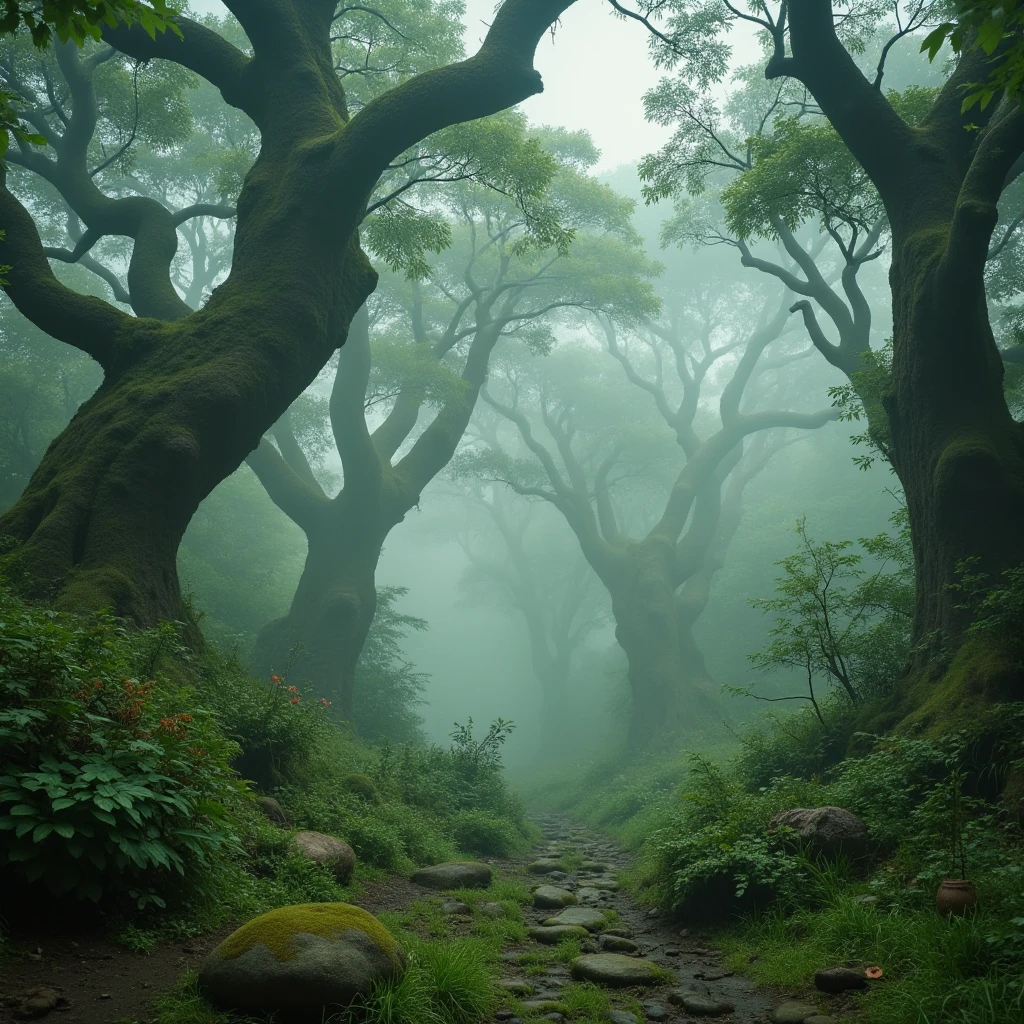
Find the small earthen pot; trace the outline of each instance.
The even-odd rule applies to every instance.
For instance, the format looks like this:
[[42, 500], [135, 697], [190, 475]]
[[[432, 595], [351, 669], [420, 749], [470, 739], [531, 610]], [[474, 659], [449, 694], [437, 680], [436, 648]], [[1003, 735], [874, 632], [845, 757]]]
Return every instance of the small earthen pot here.
[[962, 916], [975, 907], [978, 899], [976, 888], [972, 882], [965, 880], [946, 879], [940, 885], [937, 892], [937, 910], [944, 916]]

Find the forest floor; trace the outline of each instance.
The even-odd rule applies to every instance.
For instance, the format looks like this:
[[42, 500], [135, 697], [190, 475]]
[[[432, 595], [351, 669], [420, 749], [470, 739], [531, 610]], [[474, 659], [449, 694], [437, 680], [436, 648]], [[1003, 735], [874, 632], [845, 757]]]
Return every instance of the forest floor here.
[[[618, 884], [616, 873], [630, 866], [630, 858], [613, 841], [559, 816], [536, 816], [544, 838], [530, 856], [492, 862], [498, 876], [506, 880], [553, 885], [574, 892], [576, 907], [607, 913], [628, 957], [645, 959], [657, 966], [660, 984], [650, 987], [617, 987], [609, 989], [614, 1010], [608, 1018], [616, 1024], [640, 1024], [641, 1018], [676, 1024], [711, 1015], [706, 1010], [718, 1003], [714, 1018], [730, 1024], [765, 1024], [779, 1005], [792, 998], [757, 988], [752, 982], [725, 970], [718, 952], [707, 947], [698, 934], [641, 906]], [[95, 929], [57, 924], [13, 934], [0, 968], [0, 1024], [12, 1024], [25, 1018], [16, 1011], [27, 991], [46, 989], [59, 999], [50, 1011], [37, 1014], [60, 1024], [126, 1024], [151, 1020], [154, 995], [171, 990], [183, 971], [194, 971], [231, 928], [189, 941], [160, 945], [148, 954], [129, 952]], [[559, 1021], [562, 992], [574, 986], [570, 965], [552, 954], [555, 948], [529, 940], [510, 946], [502, 953], [500, 985], [520, 1000], [494, 1013], [493, 1021], [515, 1024], [517, 1012]], [[382, 881], [366, 882], [353, 902], [375, 914], [405, 912], [426, 901], [445, 902], [443, 898], [396, 875]], [[823, 1024], [847, 1015], [854, 1007], [847, 999], [814, 994], [805, 1007], [808, 1017], [786, 1017]], [[532, 873], [529, 865], [539, 858], [560, 858], [567, 870], [544, 874]], [[534, 928], [560, 911], [523, 907], [527, 926]], [[451, 917], [451, 935], [471, 934], [473, 917]], [[612, 940], [597, 936], [583, 943], [605, 953]], [[831, 1016], [809, 1017], [814, 1012]]]

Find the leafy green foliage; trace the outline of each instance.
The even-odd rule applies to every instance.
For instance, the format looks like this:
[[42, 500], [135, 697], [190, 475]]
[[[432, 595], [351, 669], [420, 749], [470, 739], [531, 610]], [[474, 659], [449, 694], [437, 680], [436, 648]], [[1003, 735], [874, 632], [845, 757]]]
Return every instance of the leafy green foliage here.
[[180, 32], [173, 20], [175, 9], [163, 0], [45, 0], [41, 3], [26, 3], [21, 0], [4, 0], [0, 21], [0, 34], [12, 34], [22, 27], [27, 28], [35, 44], [40, 47], [46, 46], [55, 36], [62, 42], [73, 41], [81, 46], [87, 39], [100, 39], [103, 25], [114, 27], [120, 20], [139, 24], [152, 37], [169, 29], [180, 36]]
[[808, 695], [796, 699], [808, 700], [824, 726], [815, 680], [823, 681], [828, 686], [839, 686], [853, 705], [885, 694], [893, 686], [909, 652], [909, 632], [913, 609], [913, 563], [906, 526], [896, 538], [886, 533], [859, 541], [864, 553], [876, 561], [878, 567], [869, 573], [862, 566], [864, 555], [854, 551], [852, 541], [816, 543], [808, 534], [803, 518], [796, 525], [802, 548], [779, 562], [784, 574], [776, 579], [776, 597], [756, 599], [751, 603], [765, 612], [781, 612], [770, 632], [771, 642], [765, 650], [751, 655], [751, 660], [762, 669], [795, 668], [806, 674]]
[[9, 869], [31, 882], [42, 880], [51, 890], [99, 900], [105, 893], [132, 890], [141, 904], [160, 897], [139, 890], [168, 884], [167, 875], [205, 869], [238, 846], [227, 812], [238, 792], [227, 763], [232, 751], [207, 715], [176, 710], [190, 705], [188, 693], [154, 682], [135, 681], [152, 673], [155, 661], [175, 642], [170, 628], [130, 634], [104, 616], [88, 621], [26, 607], [3, 588], [0, 592], [0, 772], [0, 856]]
[[920, 46], [932, 61], [947, 42], [954, 53], [960, 54], [972, 48], [980, 49], [990, 60], [987, 80], [970, 84], [965, 94], [961, 109], [965, 112], [977, 104], [983, 111], [995, 97], [1005, 93], [1012, 100], [1018, 99], [1024, 86], [1024, 4], [1019, 0], [951, 0], [953, 20], [943, 21], [928, 34]]

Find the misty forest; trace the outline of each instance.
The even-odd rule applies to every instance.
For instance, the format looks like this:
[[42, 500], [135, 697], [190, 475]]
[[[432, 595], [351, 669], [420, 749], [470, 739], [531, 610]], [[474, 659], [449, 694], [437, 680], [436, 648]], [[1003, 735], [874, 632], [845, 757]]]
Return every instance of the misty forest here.
[[47, 1018], [69, 1024], [530, 1024], [693, 1024], [1024, 1024], [1024, 0], [0, 0], [0, 1024]]

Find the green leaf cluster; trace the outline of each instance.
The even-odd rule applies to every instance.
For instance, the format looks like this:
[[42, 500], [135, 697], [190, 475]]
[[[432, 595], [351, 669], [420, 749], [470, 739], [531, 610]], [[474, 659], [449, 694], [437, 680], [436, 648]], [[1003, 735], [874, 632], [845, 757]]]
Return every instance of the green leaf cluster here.
[[98, 901], [103, 895], [135, 889], [165, 890], [171, 877], [207, 868], [239, 847], [227, 811], [236, 798], [237, 785], [227, 763], [235, 748], [224, 741], [210, 716], [175, 711], [188, 703], [188, 693], [154, 681], [139, 683], [178, 642], [172, 627], [131, 634], [103, 615], [86, 620], [25, 606], [3, 587], [0, 596], [0, 864], [28, 882], [41, 881], [53, 891]]

